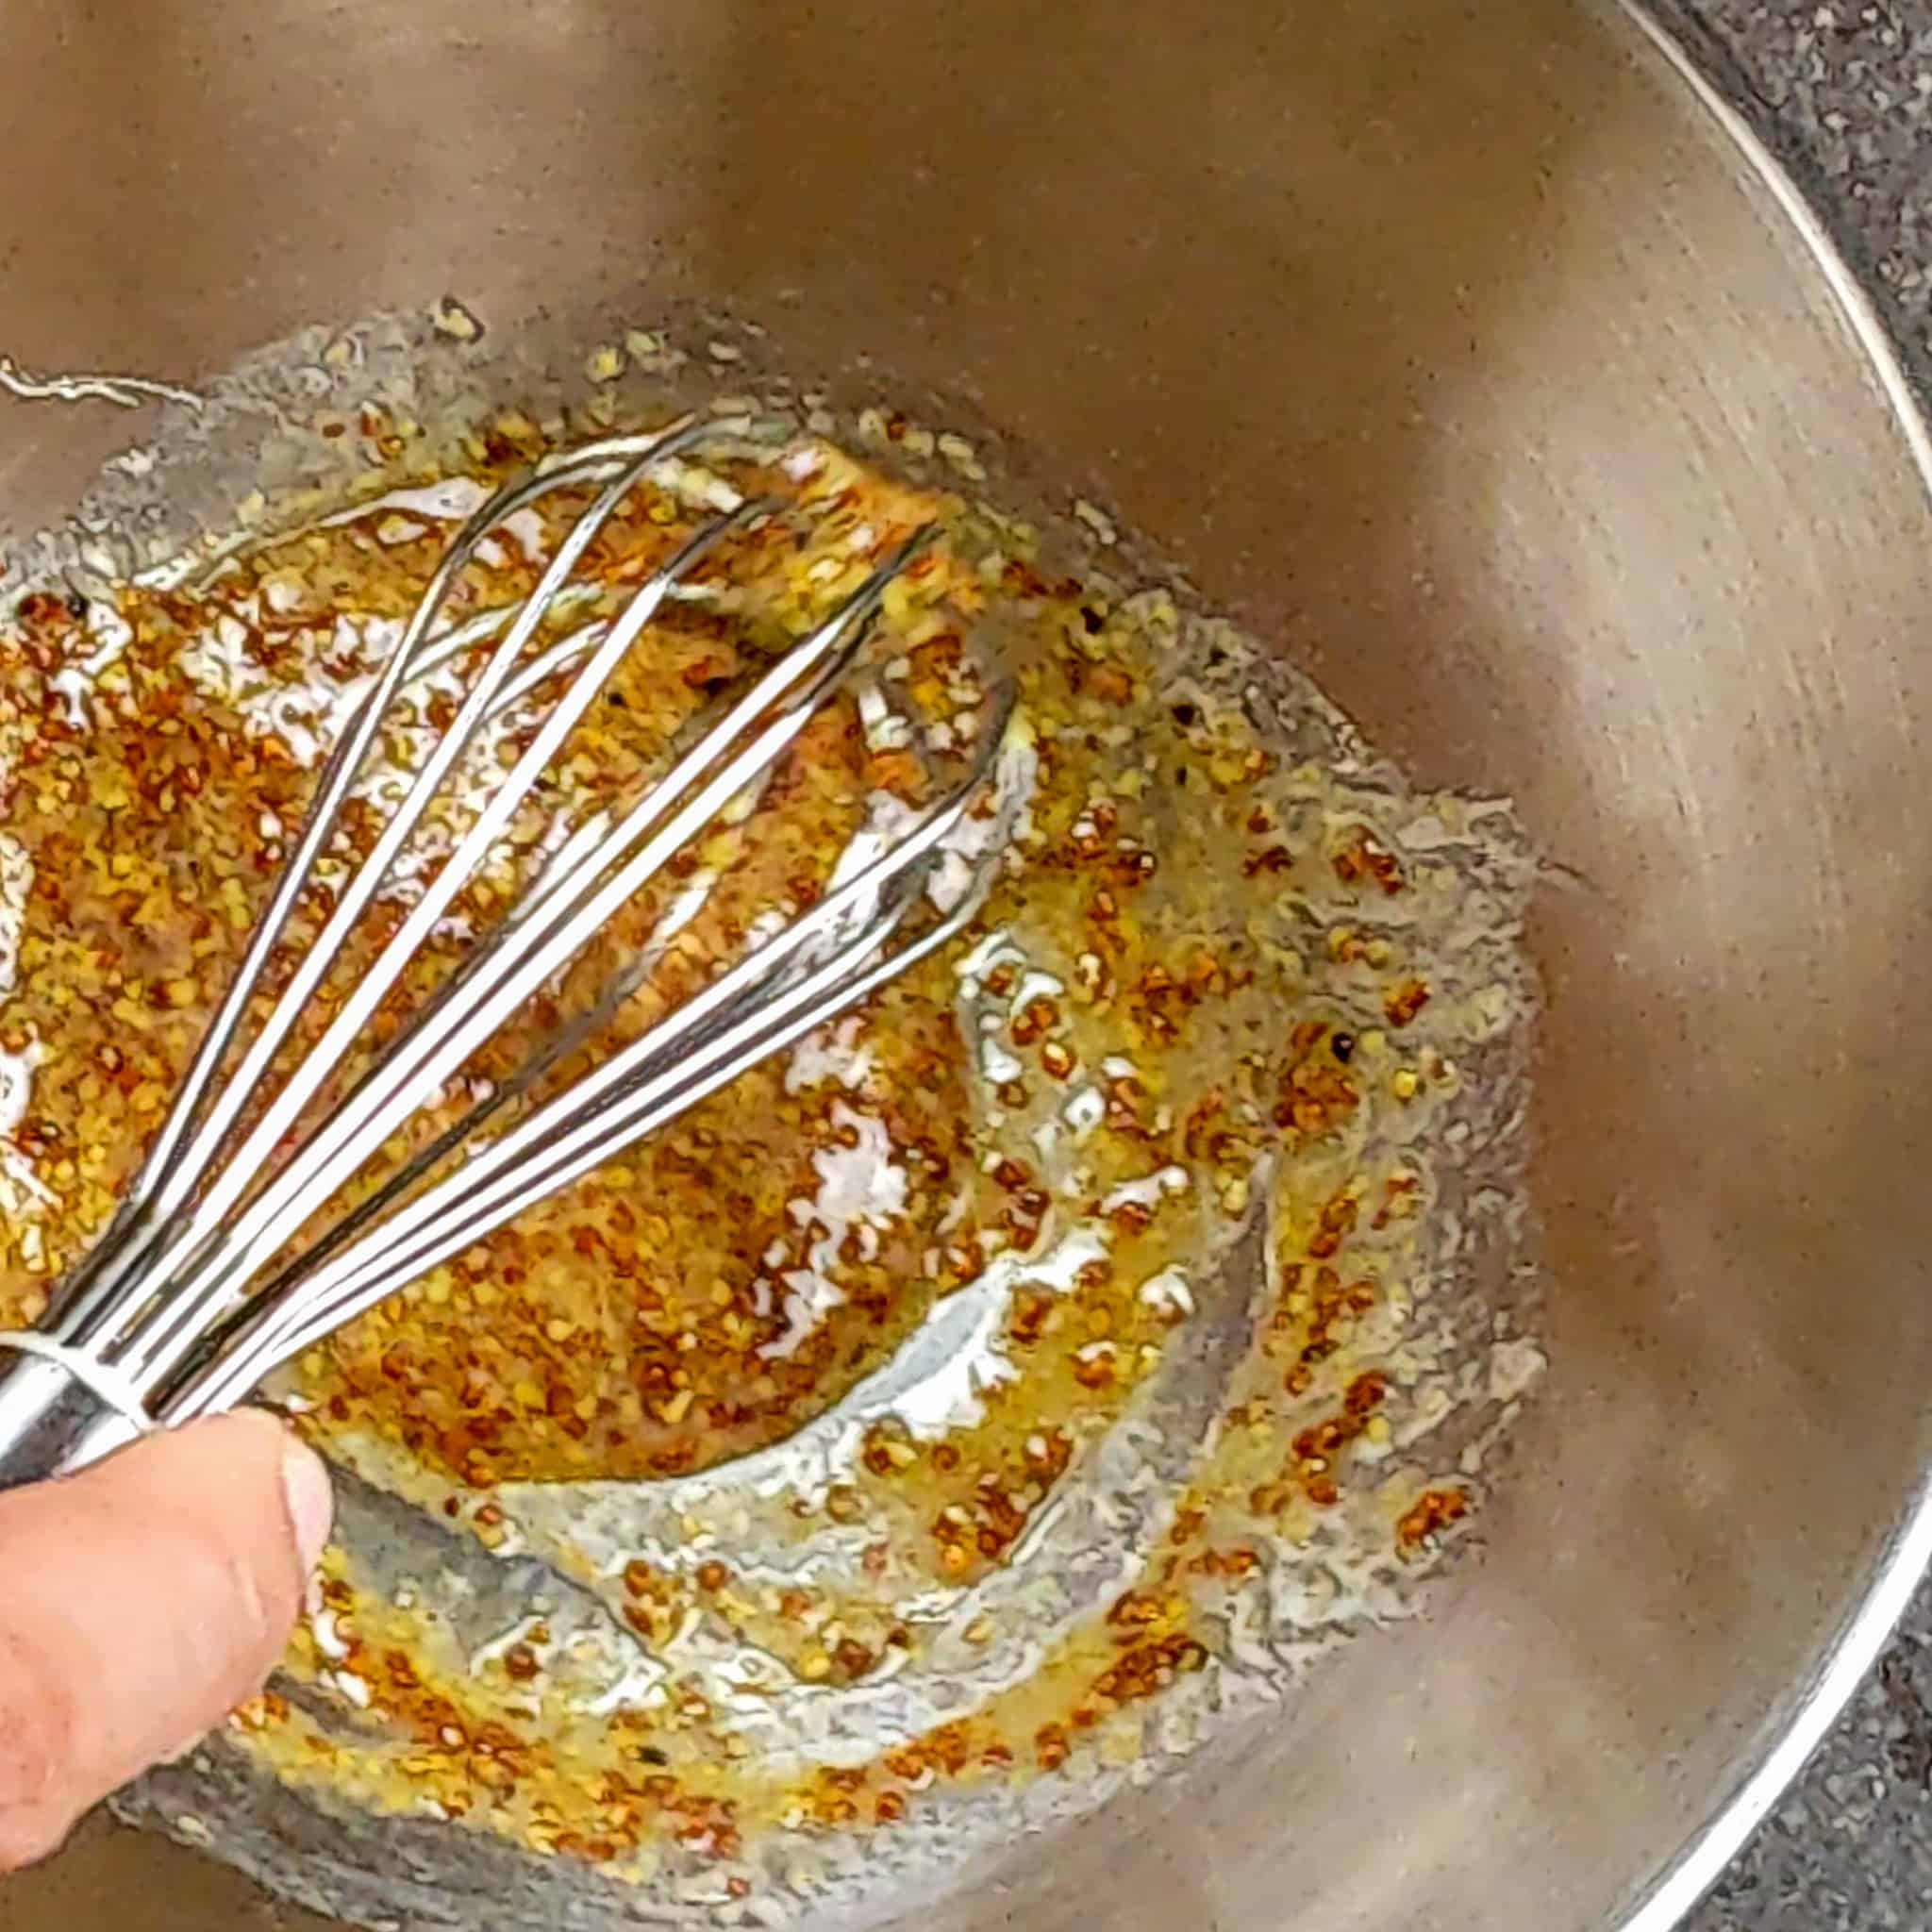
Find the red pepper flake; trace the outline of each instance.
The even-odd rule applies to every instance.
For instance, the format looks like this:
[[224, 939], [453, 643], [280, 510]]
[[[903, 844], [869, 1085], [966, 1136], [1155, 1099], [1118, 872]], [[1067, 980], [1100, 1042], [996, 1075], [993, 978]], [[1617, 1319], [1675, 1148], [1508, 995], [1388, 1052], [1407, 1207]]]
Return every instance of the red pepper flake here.
[[1406, 1553], [1417, 1551], [1444, 1529], [1466, 1517], [1471, 1506], [1468, 1491], [1459, 1488], [1425, 1490], [1397, 1523], [1398, 1546]]
[[1379, 1373], [1371, 1371], [1356, 1378], [1345, 1392], [1344, 1406], [1350, 1417], [1366, 1418], [1387, 1400], [1388, 1387], [1386, 1377]]
[[1119, 1704], [1148, 1698], [1171, 1684], [1178, 1674], [1198, 1673], [1206, 1667], [1209, 1657], [1204, 1646], [1191, 1638], [1179, 1634], [1129, 1649], [1094, 1681], [1095, 1692]]
[[1328, 1260], [1339, 1251], [1344, 1239], [1357, 1225], [1359, 1210], [1353, 1195], [1344, 1192], [1337, 1195], [1323, 1209], [1317, 1233], [1308, 1241], [1307, 1254], [1315, 1260]]
[[1385, 1012], [1391, 1026], [1399, 1028], [1407, 1026], [1420, 1013], [1428, 1003], [1431, 995], [1427, 987], [1422, 980], [1413, 978], [1385, 993], [1383, 1004]]
[[1399, 863], [1365, 828], [1357, 827], [1332, 858], [1331, 862], [1338, 877], [1344, 884], [1354, 885], [1373, 880], [1386, 895], [1394, 896], [1406, 890], [1406, 883]]
[[1041, 996], [1029, 1001], [1023, 1012], [1011, 1023], [1010, 1032], [1015, 1044], [1024, 1047], [1040, 1039], [1059, 1022], [1060, 1015], [1058, 1007], [1051, 999]]

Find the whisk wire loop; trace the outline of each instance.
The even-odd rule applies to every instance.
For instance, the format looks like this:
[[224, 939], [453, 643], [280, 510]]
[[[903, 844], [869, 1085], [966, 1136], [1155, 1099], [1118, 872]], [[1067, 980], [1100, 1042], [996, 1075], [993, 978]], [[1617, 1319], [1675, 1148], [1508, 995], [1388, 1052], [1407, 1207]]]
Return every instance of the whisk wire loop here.
[[[152, 1149], [113, 1221], [30, 1337], [0, 1336], [0, 1487], [81, 1465], [149, 1424], [173, 1424], [233, 1406], [273, 1372], [421, 1275], [477, 1244], [542, 1198], [593, 1173], [763, 1059], [858, 1004], [958, 933], [978, 909], [1002, 838], [974, 837], [967, 887], [940, 897], [934, 866], [981, 799], [1009, 727], [1013, 693], [1000, 687], [970, 768], [934, 801], [868, 818], [809, 908], [785, 915], [588, 1072], [544, 1098], [542, 1084], [643, 992], [708, 891], [687, 882], [592, 1000], [328, 1225], [314, 1225], [385, 1145], [456, 1093], [464, 1070], [529, 1002], [556, 987], [615, 917], [712, 826], [749, 824], [773, 774], [824, 706], [857, 672], [891, 590], [936, 535], [921, 529], [670, 758], [669, 767], [625, 808], [600, 807], [569, 828], [434, 991], [401, 1016], [387, 1010], [422, 949], [514, 832], [519, 812], [650, 623], [724, 541], [785, 512], [779, 505], [746, 500], [702, 526], [627, 594], [578, 575], [599, 535], [642, 481], [710, 438], [749, 434], [748, 422], [682, 421], [653, 436], [609, 439], [549, 462], [491, 496], [455, 536], [327, 758], [291, 856]], [[558, 491], [594, 491], [562, 534], [526, 598], [451, 620], [452, 593], [490, 534]], [[482, 653], [449, 725], [372, 795], [364, 774], [400, 695]], [[415, 855], [407, 911], [291, 1065], [294, 1030], [400, 862]], [[440, 859], [422, 865], [421, 839], [484, 730], [541, 707], [508, 773], [473, 791]], [[381, 818], [368, 856], [319, 889], [327, 904], [315, 937], [290, 943], [297, 908], [341, 853], [345, 807], [367, 795]], [[344, 1092], [330, 1091], [386, 1021], [392, 1024]], [[273, 964], [288, 975], [272, 1001], [263, 992]]]

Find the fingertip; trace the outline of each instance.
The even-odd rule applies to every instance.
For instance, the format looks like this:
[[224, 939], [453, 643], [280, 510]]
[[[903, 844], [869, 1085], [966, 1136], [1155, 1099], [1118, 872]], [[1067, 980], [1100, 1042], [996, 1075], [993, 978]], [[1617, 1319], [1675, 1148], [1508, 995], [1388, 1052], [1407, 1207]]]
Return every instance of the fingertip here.
[[250, 1411], [150, 1437], [72, 1478], [0, 1495], [0, 1865], [17, 1863], [109, 1790], [209, 1728], [262, 1684], [281, 1654], [333, 1513], [327, 1472], [319, 1459], [274, 1415]]
[[273, 1459], [275, 1481], [279, 1486], [286, 1524], [304, 1582], [316, 1567], [334, 1524], [334, 1493], [326, 1464], [285, 1422], [264, 1409], [247, 1408], [192, 1425], [188, 1432], [224, 1432], [239, 1442], [246, 1441], [249, 1455]]
[[290, 1429], [283, 1428], [281, 1473], [284, 1495], [304, 1579], [315, 1570], [334, 1524], [334, 1495], [330, 1474], [323, 1459]]

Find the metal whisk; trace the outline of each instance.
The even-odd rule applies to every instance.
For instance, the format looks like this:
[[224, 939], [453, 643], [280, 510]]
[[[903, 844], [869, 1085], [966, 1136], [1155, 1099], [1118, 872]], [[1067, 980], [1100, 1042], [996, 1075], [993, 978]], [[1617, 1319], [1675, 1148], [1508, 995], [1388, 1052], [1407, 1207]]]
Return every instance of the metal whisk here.
[[[661, 949], [647, 944], [582, 1013], [356, 1208], [291, 1259], [288, 1248], [393, 1134], [443, 1095], [467, 1060], [707, 828], [744, 803], [859, 662], [888, 589], [933, 535], [922, 531], [721, 713], [633, 805], [591, 816], [315, 1125], [307, 1124], [390, 993], [653, 616], [723, 539], [777, 511], [748, 502], [701, 529], [622, 604], [546, 644], [541, 626], [602, 593], [577, 572], [599, 531], [651, 472], [720, 432], [745, 434], [749, 424], [707, 422], [588, 445], [546, 464], [482, 505], [452, 542], [369, 693], [329, 755], [298, 841], [158, 1138], [113, 1220], [31, 1332], [0, 1334], [0, 1489], [75, 1470], [147, 1431], [234, 1406], [278, 1366], [842, 1011], [953, 936], [972, 915], [998, 842], [979, 838], [975, 886], [945, 908], [933, 905], [934, 869], [991, 771], [1010, 711], [1010, 692], [997, 691], [971, 772], [936, 803], [850, 842], [818, 902], [729, 962], [639, 1037], [491, 1135], [479, 1131], [592, 1037], [645, 982]], [[260, 1024], [248, 1030], [262, 978], [399, 695], [432, 670], [476, 653], [496, 639], [447, 730], [439, 735]], [[291, 1033], [484, 724], [560, 681], [561, 694], [312, 1047], [285, 1069]], [[451, 625], [444, 616], [458, 576], [492, 532], [556, 491], [596, 489], [526, 598]]]

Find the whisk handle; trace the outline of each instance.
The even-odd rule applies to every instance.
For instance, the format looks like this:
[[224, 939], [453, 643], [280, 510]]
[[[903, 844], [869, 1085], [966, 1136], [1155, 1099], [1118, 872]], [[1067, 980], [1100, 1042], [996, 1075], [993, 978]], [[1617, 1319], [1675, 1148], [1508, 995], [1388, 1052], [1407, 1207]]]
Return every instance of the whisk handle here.
[[0, 1491], [75, 1473], [140, 1437], [142, 1427], [58, 1359], [25, 1352], [0, 1337]]

